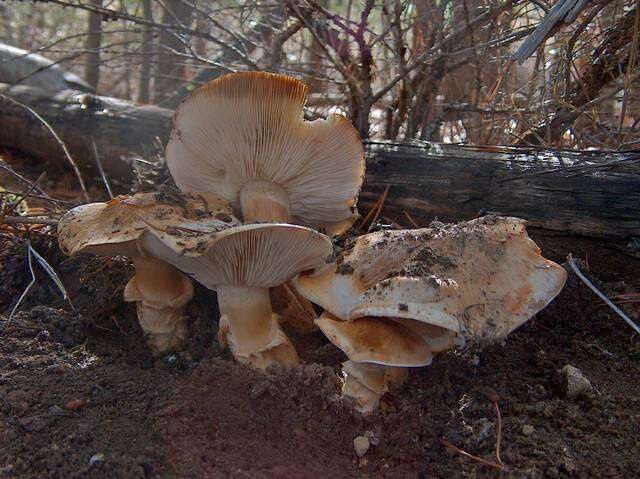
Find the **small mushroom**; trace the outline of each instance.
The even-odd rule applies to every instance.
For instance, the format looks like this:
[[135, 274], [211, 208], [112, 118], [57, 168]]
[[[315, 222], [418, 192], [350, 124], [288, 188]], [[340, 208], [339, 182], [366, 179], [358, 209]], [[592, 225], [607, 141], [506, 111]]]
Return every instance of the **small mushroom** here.
[[404, 383], [408, 376], [408, 369], [403, 367], [384, 366], [373, 363], [358, 362], [349, 360], [342, 364], [343, 381], [344, 381], [342, 390], [343, 396], [355, 402], [355, 409], [365, 415], [373, 412], [378, 406], [381, 397], [386, 393], [394, 389], [399, 389]]
[[330, 234], [338, 234], [348, 229], [358, 215], [355, 207], [365, 168], [363, 146], [355, 129], [343, 115], [333, 115], [311, 122], [303, 120], [303, 110], [308, 92], [308, 87], [293, 77], [260, 72], [240, 72], [226, 75], [196, 90], [177, 108], [170, 140], [166, 149], [167, 164], [176, 183], [183, 191], [212, 191], [230, 201], [241, 214], [244, 222], [269, 222], [292, 223], [324, 230]]
[[[301, 294], [327, 310], [316, 322], [326, 335], [356, 363], [377, 363], [382, 370], [387, 366], [417, 366], [421, 364], [402, 364], [400, 360], [388, 361], [389, 352], [404, 347], [407, 353], [415, 351], [416, 342], [424, 344], [432, 354], [444, 351], [469, 340], [485, 342], [501, 339], [547, 305], [561, 290], [566, 279], [566, 271], [556, 264], [543, 258], [534, 242], [527, 236], [523, 220], [515, 218], [487, 217], [450, 226], [434, 222], [429, 228], [378, 232], [358, 237], [353, 246], [334, 262], [314, 274], [304, 274], [294, 280], [294, 285]], [[345, 395], [362, 394], [361, 385], [354, 385], [358, 375], [352, 375], [353, 379], [343, 391]], [[374, 397], [370, 394], [360, 399], [368, 405]]]
[[59, 244], [63, 252], [71, 256], [78, 254], [122, 255], [132, 258], [135, 268], [135, 274], [126, 285], [124, 292], [125, 301], [136, 302], [138, 318], [151, 351], [157, 355], [180, 348], [186, 336], [187, 330], [185, 311], [186, 306], [193, 296], [193, 287], [189, 278], [169, 264], [143, 252], [139, 246], [141, 239], [150, 231], [158, 232], [173, 239], [180, 249], [196, 248], [200, 237], [240, 224], [231, 215], [231, 209], [225, 200], [209, 195], [177, 197], [173, 200], [153, 193], [143, 193], [130, 196], [120, 196], [106, 203], [95, 203], [79, 206], [66, 213], [59, 222], [58, 231]]
[[272, 364], [297, 365], [298, 358], [293, 346], [280, 328], [277, 314], [273, 313], [268, 289], [284, 283], [300, 273], [322, 266], [332, 250], [331, 241], [325, 235], [301, 226], [285, 224], [268, 224], [264, 223], [231, 228], [211, 236], [196, 250], [176, 251], [172, 243], [174, 239], [158, 233], [147, 235], [142, 239], [141, 248], [150, 254], [172, 264], [209, 288], [217, 291], [221, 315], [219, 330], [219, 338], [222, 345], [228, 345], [235, 358], [241, 362], [262, 370]]

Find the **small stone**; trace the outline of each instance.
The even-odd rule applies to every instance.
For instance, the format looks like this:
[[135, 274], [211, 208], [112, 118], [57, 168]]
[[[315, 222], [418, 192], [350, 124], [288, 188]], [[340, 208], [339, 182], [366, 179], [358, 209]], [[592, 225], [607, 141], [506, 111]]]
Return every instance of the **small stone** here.
[[64, 407], [65, 409], [74, 411], [78, 410], [82, 408], [87, 404], [86, 400], [81, 398], [77, 398], [77, 399], [70, 400], [70, 401], [66, 403]]
[[570, 365], [565, 365], [560, 371], [566, 391], [565, 392], [567, 398], [575, 398], [593, 391], [593, 387], [588, 378], [577, 368]]
[[103, 453], [96, 453], [90, 458], [89, 465], [90, 467], [99, 466], [105, 463], [105, 454]]
[[353, 441], [355, 452], [359, 458], [363, 457], [367, 452], [370, 446], [370, 440], [365, 436], [356, 436]]
[[528, 436], [529, 436], [534, 433], [535, 430], [533, 426], [526, 424], [524, 425], [523, 425], [521, 430], [523, 435]]

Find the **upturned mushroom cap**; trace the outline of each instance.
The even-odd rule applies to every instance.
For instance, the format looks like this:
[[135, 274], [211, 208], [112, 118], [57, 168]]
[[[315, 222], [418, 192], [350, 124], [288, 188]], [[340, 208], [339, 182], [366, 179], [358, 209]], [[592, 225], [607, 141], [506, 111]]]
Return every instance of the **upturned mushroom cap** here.
[[359, 237], [351, 250], [345, 253], [337, 262], [314, 275], [302, 275], [294, 283], [300, 293], [340, 318], [349, 321], [366, 316], [412, 319], [455, 332], [464, 332], [470, 338], [487, 340], [504, 337], [549, 303], [562, 290], [567, 272], [556, 264], [543, 258], [534, 242], [527, 236], [523, 220], [515, 218], [486, 217], [453, 225], [437, 223], [423, 229], [377, 232]]
[[331, 254], [332, 244], [328, 237], [309, 228], [287, 224], [255, 224], [234, 227], [200, 238], [196, 248], [178, 248], [173, 238], [157, 231], [144, 236], [141, 241], [141, 248], [150, 255], [163, 260], [195, 278], [199, 282], [213, 290], [220, 285], [269, 288], [282, 284], [302, 272], [316, 269], [324, 265], [327, 257]]
[[290, 222], [338, 233], [348, 229], [356, 217], [355, 205], [364, 174], [364, 153], [362, 144], [354, 127], [342, 115], [330, 115], [326, 120], [304, 121], [303, 111], [309, 88], [292, 77], [260, 72], [245, 72], [226, 75], [197, 90], [180, 105], [174, 117], [174, 125], [166, 151], [167, 164], [177, 185], [184, 191], [212, 191], [224, 197], [238, 209], [242, 187], [252, 182], [276, 185], [276, 189], [287, 196], [289, 204]]
[[141, 193], [131, 196], [120, 196], [106, 203], [95, 203], [79, 206], [66, 213], [61, 219], [58, 226], [58, 239], [62, 251], [71, 256], [81, 253], [109, 255], [142, 256], [137, 242], [149, 231], [154, 231], [179, 250], [195, 248], [200, 237], [239, 224], [238, 220], [233, 218], [231, 209], [226, 201], [211, 194], [177, 196], [173, 197], [156, 193]]
[[432, 353], [427, 343], [417, 334], [398, 322], [383, 318], [374, 318], [366, 317], [355, 319], [351, 321], [343, 321], [325, 312], [315, 322], [333, 344], [343, 351], [353, 362], [372, 363], [389, 366], [416, 367], [429, 365], [432, 360]]

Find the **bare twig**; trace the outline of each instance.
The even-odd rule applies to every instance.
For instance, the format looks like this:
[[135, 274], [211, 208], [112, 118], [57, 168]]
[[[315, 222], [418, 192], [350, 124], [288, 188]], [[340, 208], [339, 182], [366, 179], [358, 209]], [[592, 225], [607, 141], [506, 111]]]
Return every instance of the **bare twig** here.
[[49, 219], [43, 218], [32, 217], [12, 216], [5, 216], [0, 218], [0, 223], [13, 224], [34, 224], [43, 225], [58, 226], [58, 220]]
[[475, 456], [461, 449], [454, 445], [450, 442], [444, 439], [441, 439], [441, 443], [446, 447], [462, 455], [480, 463], [489, 467], [497, 469], [504, 469], [504, 465]]
[[104, 184], [108, 194], [111, 199], [115, 198], [114, 197], [108, 181], [106, 177], [105, 172], [102, 165], [95, 142], [92, 142], [93, 149], [96, 162]]
[[503, 465], [500, 452], [501, 450], [501, 438], [502, 426], [501, 415], [497, 399], [495, 399], [494, 404], [496, 412], [496, 420], [497, 424], [496, 429], [496, 451], [495, 451], [497, 463]]
[[576, 275], [595, 293], [609, 306], [626, 322], [634, 329], [636, 333], [640, 334], [640, 327], [633, 321], [619, 308], [605, 295], [596, 288], [591, 281], [588, 280], [580, 270], [576, 264], [571, 254], [567, 258], [568, 263]]

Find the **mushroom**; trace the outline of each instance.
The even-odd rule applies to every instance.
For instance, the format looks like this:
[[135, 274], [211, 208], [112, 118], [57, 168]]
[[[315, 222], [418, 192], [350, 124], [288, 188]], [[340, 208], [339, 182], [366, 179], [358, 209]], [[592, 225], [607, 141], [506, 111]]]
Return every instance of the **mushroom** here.
[[377, 407], [381, 396], [393, 387], [399, 387], [407, 377], [407, 368], [431, 365], [433, 354], [442, 350], [432, 349], [431, 344], [404, 323], [387, 317], [363, 317], [347, 321], [341, 320], [326, 311], [315, 322], [332, 343], [344, 352], [350, 359], [343, 364], [342, 372], [344, 381], [342, 390], [343, 396], [355, 401], [355, 409], [364, 414], [369, 414]]
[[183, 191], [212, 191], [230, 201], [245, 223], [256, 222], [293, 223], [324, 230], [331, 235], [345, 232], [357, 217], [356, 203], [365, 168], [363, 146], [354, 127], [342, 115], [330, 115], [325, 119], [304, 121], [303, 110], [308, 92], [306, 85], [289, 76], [258, 72], [240, 72], [226, 75], [196, 90], [177, 108], [170, 140], [166, 149], [167, 164], [176, 183]]
[[[334, 263], [315, 273], [302, 275], [293, 282], [301, 294], [327, 310], [316, 322], [334, 344], [344, 351], [352, 361], [394, 366], [418, 366], [400, 361], [380, 361], [380, 355], [387, 355], [387, 350], [402, 346], [401, 337], [413, 349], [416, 340], [424, 343], [432, 353], [444, 351], [469, 340], [480, 342], [496, 341], [504, 337], [548, 304], [561, 290], [566, 279], [566, 271], [556, 264], [543, 258], [539, 249], [526, 233], [524, 220], [491, 216], [453, 225], [434, 222], [429, 228], [378, 232], [358, 237]], [[352, 347], [359, 344], [364, 356]]]
[[363, 414], [369, 414], [377, 408], [381, 397], [386, 393], [395, 389], [400, 389], [408, 377], [408, 369], [404, 367], [383, 366], [373, 363], [357, 362], [350, 360], [342, 363], [343, 385], [342, 391], [343, 396], [355, 402], [355, 409]]
[[262, 370], [272, 364], [298, 365], [298, 358], [294, 348], [280, 328], [277, 314], [273, 313], [269, 295], [269, 288], [280, 285], [302, 272], [315, 269], [324, 265], [325, 259], [332, 253], [332, 244], [328, 237], [309, 228], [287, 224], [270, 224], [266, 223], [234, 227], [211, 235], [195, 249], [179, 250], [175, 247], [175, 239], [157, 231], [142, 238], [141, 248], [152, 256], [160, 258], [185, 272], [210, 289], [216, 290], [221, 314], [219, 336], [221, 344], [228, 345], [235, 358], [240, 362]]
[[124, 289], [124, 301], [136, 302], [138, 319], [152, 353], [157, 355], [180, 348], [186, 337], [187, 329], [185, 310], [186, 306], [193, 296], [193, 287], [189, 278], [169, 264], [143, 252], [139, 246], [141, 239], [150, 231], [160, 231], [165, 235], [171, 237], [184, 248], [195, 247], [200, 236], [240, 224], [232, 216], [230, 207], [226, 201], [209, 194], [196, 196], [170, 196], [152, 193], [142, 193], [131, 196], [120, 196], [106, 203], [95, 203], [79, 206], [66, 213], [61, 219], [58, 226], [58, 236], [61, 250], [72, 257], [77, 254], [122, 255], [132, 258], [136, 272]]

